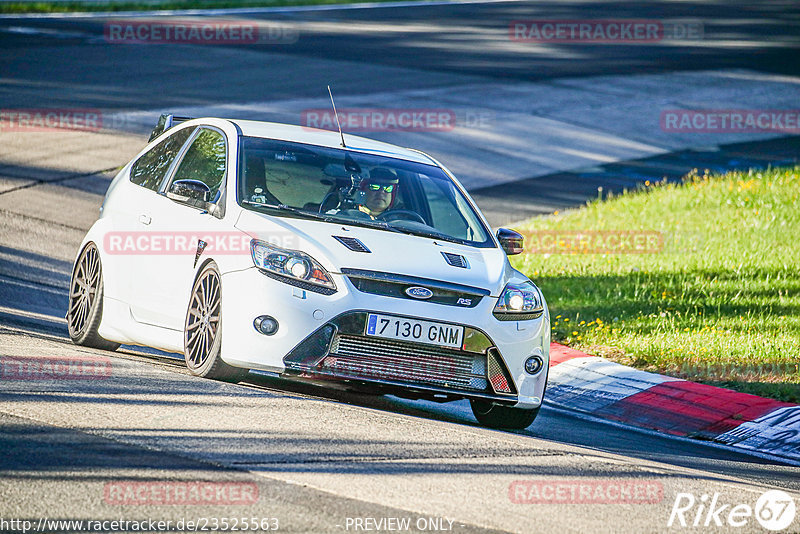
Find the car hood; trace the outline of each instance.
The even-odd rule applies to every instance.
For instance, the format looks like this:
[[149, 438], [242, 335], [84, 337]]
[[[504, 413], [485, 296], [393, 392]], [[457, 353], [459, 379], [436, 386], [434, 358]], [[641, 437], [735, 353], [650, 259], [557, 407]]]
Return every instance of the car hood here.
[[[499, 296], [512, 270], [501, 248], [480, 248], [423, 237], [345, 224], [286, 217], [277, 217], [242, 209], [235, 226], [240, 230], [255, 238], [283, 248], [303, 251], [311, 256], [330, 272], [341, 275], [343, 269], [358, 269], [398, 274], [438, 280], [471, 286], [488, 290], [492, 296]], [[369, 253], [353, 251], [333, 236], [344, 238], [356, 238], [369, 249]], [[468, 268], [456, 267], [448, 264], [442, 253], [462, 255], [466, 260]]]

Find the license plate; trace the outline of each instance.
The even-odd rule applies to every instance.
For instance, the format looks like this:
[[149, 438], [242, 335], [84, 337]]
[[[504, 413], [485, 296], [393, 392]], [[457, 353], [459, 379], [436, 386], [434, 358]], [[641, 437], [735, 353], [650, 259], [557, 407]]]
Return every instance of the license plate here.
[[378, 314], [368, 314], [366, 329], [366, 335], [376, 337], [458, 348], [462, 346], [464, 331], [464, 327], [442, 323]]

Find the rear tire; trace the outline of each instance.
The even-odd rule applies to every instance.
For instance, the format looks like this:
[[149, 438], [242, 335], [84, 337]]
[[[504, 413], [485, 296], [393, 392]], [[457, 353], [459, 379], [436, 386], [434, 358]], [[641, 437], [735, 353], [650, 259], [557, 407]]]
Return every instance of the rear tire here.
[[194, 284], [186, 317], [184, 332], [184, 352], [187, 366], [192, 375], [235, 383], [244, 379], [249, 374], [249, 369], [233, 367], [225, 363], [221, 358], [221, 278], [215, 262], [210, 262], [203, 267]]
[[528, 409], [510, 407], [497, 405], [490, 402], [477, 400], [471, 400], [470, 402], [473, 413], [480, 424], [491, 428], [506, 429], [515, 429], [519, 430], [524, 429], [531, 425], [538, 415], [540, 408]]
[[98, 330], [102, 319], [103, 307], [103, 287], [102, 267], [98, 250], [95, 244], [90, 242], [84, 248], [74, 266], [70, 283], [68, 310], [66, 317], [70, 339], [74, 344], [113, 351], [118, 348], [120, 344], [105, 340], [99, 335]]

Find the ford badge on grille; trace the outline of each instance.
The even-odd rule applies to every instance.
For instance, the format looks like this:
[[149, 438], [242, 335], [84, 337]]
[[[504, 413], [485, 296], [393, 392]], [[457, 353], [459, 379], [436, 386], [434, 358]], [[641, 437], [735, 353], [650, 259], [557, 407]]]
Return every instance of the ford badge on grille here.
[[433, 296], [433, 292], [425, 287], [413, 286], [406, 289], [405, 292], [408, 296], [417, 299], [428, 299]]

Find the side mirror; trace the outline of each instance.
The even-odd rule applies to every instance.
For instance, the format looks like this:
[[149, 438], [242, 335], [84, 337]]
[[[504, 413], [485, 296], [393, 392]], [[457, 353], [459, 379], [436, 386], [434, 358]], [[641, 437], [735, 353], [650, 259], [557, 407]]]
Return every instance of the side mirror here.
[[174, 181], [170, 187], [166, 194], [167, 197], [174, 200], [185, 202], [206, 204], [210, 201], [211, 191], [208, 185], [198, 180], [188, 179]]
[[521, 234], [512, 230], [504, 228], [499, 228], [497, 231], [496, 236], [501, 246], [507, 255], [516, 255], [523, 252], [524, 238]]

